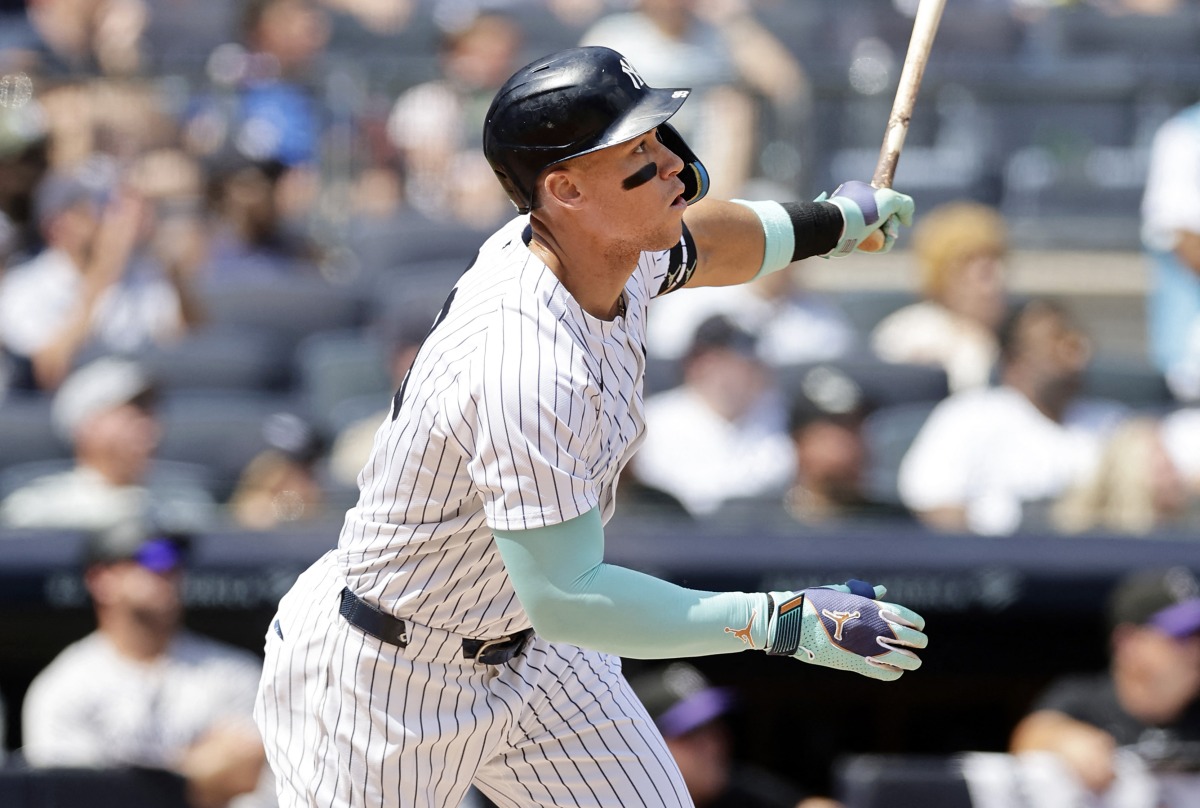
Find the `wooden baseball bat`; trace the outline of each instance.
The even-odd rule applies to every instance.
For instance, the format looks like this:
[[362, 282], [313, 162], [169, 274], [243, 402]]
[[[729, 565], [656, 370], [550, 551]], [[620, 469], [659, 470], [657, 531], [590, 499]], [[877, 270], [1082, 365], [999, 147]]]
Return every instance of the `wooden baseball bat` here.
[[[942, 14], [946, 0], [919, 0], [909, 44], [871, 185], [877, 188], [890, 188], [904, 142], [923, 75]], [[863, 251], [872, 252], [882, 249], [884, 242], [883, 232], [876, 231], [858, 248]]]

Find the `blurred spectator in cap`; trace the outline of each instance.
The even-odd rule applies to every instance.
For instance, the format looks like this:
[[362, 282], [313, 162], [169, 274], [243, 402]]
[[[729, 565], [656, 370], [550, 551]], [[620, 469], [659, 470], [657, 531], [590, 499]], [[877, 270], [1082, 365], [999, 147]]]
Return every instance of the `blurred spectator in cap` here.
[[316, 471], [317, 462], [324, 456], [325, 442], [312, 425], [294, 413], [280, 412], [269, 416], [263, 424], [263, 435], [269, 447], [248, 462], [228, 503], [232, 518], [239, 526], [256, 530], [269, 530], [286, 523], [312, 521], [323, 517], [325, 509], [325, 496]]
[[1097, 468], [1105, 439], [1125, 415], [1125, 409], [1111, 402], [1081, 399], [1079, 393], [1091, 352], [1090, 341], [1064, 307], [1046, 298], [1028, 301], [1007, 318], [1001, 329], [1001, 385], [994, 387], [968, 390], [951, 395], [933, 409], [900, 463], [898, 484], [901, 500], [931, 526], [946, 530], [1001, 535], [1038, 525], [1035, 517], [1067, 489], [1086, 480]]
[[214, 504], [206, 488], [195, 479], [153, 474], [152, 459], [163, 431], [155, 413], [155, 385], [142, 366], [129, 360], [106, 356], [75, 371], [58, 390], [51, 407], [55, 430], [72, 448], [74, 463], [72, 469], [39, 477], [9, 494], [0, 505], [0, 524], [16, 527], [81, 529], [102, 529], [131, 520], [152, 516], [169, 525], [198, 529], [211, 521]]
[[11, 268], [0, 281], [0, 340], [14, 354], [31, 362], [35, 383], [47, 391], [58, 386], [85, 347], [103, 351], [128, 351], [179, 338], [187, 328], [179, 285], [184, 279], [178, 275], [129, 271], [144, 219], [144, 200], [132, 188], [121, 188], [105, 202], [98, 191], [75, 175], [55, 173], [42, 180], [35, 193], [35, 215], [46, 247], [31, 260]]
[[698, 808], [835, 808], [836, 802], [817, 798], [805, 799], [802, 791], [772, 774], [734, 760], [731, 733], [724, 719], [737, 702], [732, 689], [714, 687], [698, 669], [684, 661], [650, 669], [632, 678], [630, 684], [663, 736], [679, 767], [692, 800]]
[[[379, 409], [354, 420], [337, 432], [330, 454], [330, 474], [335, 483], [344, 486], [356, 486], [358, 477], [369, 457], [375, 434], [379, 427], [390, 415], [390, 400], [381, 396]], [[382, 327], [392, 391], [398, 390], [422, 343], [428, 334], [434, 315], [414, 310], [393, 313]]]
[[273, 786], [251, 713], [261, 665], [252, 654], [190, 632], [182, 626], [182, 581], [190, 543], [185, 536], [159, 532], [149, 523], [134, 518], [94, 534], [86, 544], [84, 583], [93, 603], [97, 629], [64, 649], [33, 681], [25, 699], [22, 720], [25, 760], [34, 767], [148, 767], [176, 772], [184, 778], [190, 808], [271, 806]]
[[1189, 487], [1181, 469], [1167, 447], [1167, 434], [1163, 420], [1148, 415], [1129, 419], [1118, 426], [1106, 442], [1097, 468], [1087, 480], [1067, 491], [1054, 506], [1054, 524], [1057, 529], [1069, 533], [1104, 531], [1136, 535], [1194, 526], [1196, 516], [1195, 505], [1200, 500]]
[[703, 322], [697, 329], [691, 347], [683, 362], [683, 384], [648, 398], [645, 408], [647, 426], [645, 442], [631, 461], [632, 473], [645, 485], [673, 495], [693, 515], [711, 514], [726, 500], [743, 497], [779, 496], [794, 476], [794, 460], [786, 429], [786, 407], [769, 368], [756, 355], [756, 338], [719, 315]]
[[1196, 771], [1200, 764], [1200, 587], [1190, 570], [1181, 568], [1134, 571], [1120, 580], [1111, 594], [1108, 609], [1110, 666], [1102, 673], [1067, 676], [1053, 683], [1012, 733], [1011, 746], [1013, 752], [1046, 751], [1057, 753], [1087, 788], [1100, 793], [1108, 788], [1114, 780], [1114, 753], [1123, 747], [1140, 755], [1152, 769]]
[[902, 506], [875, 500], [866, 493], [868, 450], [862, 430], [863, 421], [872, 408], [858, 384], [837, 368], [829, 365], [818, 365], [805, 373], [792, 404], [789, 420], [789, 429], [796, 460], [796, 479], [783, 498], [788, 513], [803, 523], [818, 523], [832, 520], [864, 518], [912, 519], [911, 513]]
[[889, 362], [938, 365], [945, 369], [951, 392], [987, 386], [999, 349], [997, 332], [1006, 312], [1005, 262], [1008, 251], [1007, 226], [999, 213], [990, 207], [976, 202], [960, 201], [943, 204], [922, 217], [913, 231], [913, 252], [920, 268], [920, 290], [924, 300], [896, 311], [879, 323], [871, 334], [871, 347], [878, 356]]

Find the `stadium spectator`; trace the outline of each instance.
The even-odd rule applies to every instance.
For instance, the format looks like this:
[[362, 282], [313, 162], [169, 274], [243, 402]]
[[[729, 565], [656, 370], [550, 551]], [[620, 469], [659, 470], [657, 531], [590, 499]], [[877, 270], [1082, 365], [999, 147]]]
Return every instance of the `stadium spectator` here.
[[235, 158], [214, 167], [210, 172], [209, 205], [210, 209], [209, 244], [205, 262], [198, 272], [202, 283], [214, 285], [233, 283], [281, 281], [289, 277], [315, 275], [318, 251], [301, 224], [286, 217], [283, 197], [290, 190], [284, 185], [286, 176], [303, 177], [303, 174], [290, 175], [287, 167], [277, 162], [258, 162]]
[[127, 185], [117, 189], [109, 201], [98, 200], [98, 191], [70, 173], [46, 176], [36, 191], [36, 217], [47, 246], [29, 261], [10, 268], [0, 280], [0, 341], [14, 354], [30, 363], [35, 384], [48, 391], [58, 386], [86, 347], [101, 352], [127, 351], [180, 338], [189, 326], [186, 317], [196, 313], [180, 303], [187, 297], [187, 273], [165, 272], [135, 261], [135, 249], [146, 222], [145, 200], [139, 192]]
[[514, 20], [500, 13], [480, 13], [461, 29], [445, 33], [439, 49], [440, 78], [413, 86], [398, 97], [388, 118], [387, 129], [391, 141], [401, 155], [406, 179], [406, 197], [416, 210], [431, 219], [450, 218], [472, 227], [485, 228], [511, 213], [511, 205], [480, 150], [485, 112], [498, 89], [516, 68], [523, 43], [522, 31]]
[[679, 386], [650, 397], [645, 406], [647, 424], [645, 441], [631, 461], [632, 472], [642, 484], [676, 497], [693, 516], [712, 513], [726, 500], [742, 497], [779, 497], [794, 475], [794, 459], [786, 430], [786, 406], [769, 369], [757, 356], [755, 338], [721, 316], [708, 319], [698, 327], [691, 348], [683, 361], [683, 382]]
[[1200, 103], [1181, 110], [1159, 127], [1152, 142], [1149, 168], [1142, 200], [1142, 240], [1152, 271], [1147, 314], [1149, 344], [1152, 361], [1164, 374], [1176, 395], [1185, 400], [1200, 400]]
[[1074, 533], [1099, 530], [1139, 535], [1186, 526], [1194, 516], [1195, 499], [1182, 473], [1167, 448], [1162, 420], [1146, 416], [1130, 419], [1117, 426], [1107, 442], [1097, 468], [1084, 483], [1067, 491], [1054, 507], [1054, 524], [1061, 532]]
[[803, 287], [803, 262], [798, 262], [788, 269], [765, 276], [751, 283], [719, 289], [699, 288], [682, 295], [665, 295], [651, 308], [648, 352], [655, 357], [676, 361], [686, 353], [698, 325], [711, 316], [723, 314], [743, 329], [756, 336], [759, 356], [767, 365], [776, 366], [839, 358], [851, 352], [859, 342], [854, 327], [831, 299]]
[[898, 484], [901, 500], [928, 524], [939, 529], [987, 534], [1008, 534], [1037, 522], [1033, 514], [1073, 485], [1085, 480], [1097, 467], [1103, 442], [1122, 414], [1115, 404], [1081, 400], [1078, 395], [1091, 352], [1089, 339], [1059, 304], [1041, 298], [1030, 301], [1012, 313], [1000, 330], [1000, 386], [955, 393], [935, 407], [900, 463]]
[[189, 545], [186, 537], [158, 532], [136, 519], [96, 534], [88, 543], [83, 580], [93, 604], [97, 628], [92, 633], [68, 646], [32, 681], [22, 710], [23, 756], [30, 766], [112, 768], [134, 766], [175, 771], [186, 779], [190, 808], [265, 808], [274, 804], [273, 789], [260, 738], [251, 718], [252, 704], [260, 673], [260, 662], [251, 654], [193, 633], [181, 626], [181, 587]]
[[1191, 573], [1182, 567], [1163, 570], [1139, 570], [1124, 577], [1111, 594], [1108, 611], [1110, 663], [1106, 671], [1090, 674], [1071, 674], [1053, 682], [1014, 729], [1010, 742], [1012, 752], [1047, 751], [1057, 754], [1083, 785], [1095, 792], [1104, 792], [1114, 781], [1114, 755], [1118, 749], [1128, 749], [1142, 756], [1152, 769], [1195, 771], [1200, 762], [1200, 588]]
[[890, 314], [875, 327], [869, 340], [874, 353], [888, 362], [938, 365], [945, 369], [952, 393], [987, 386], [998, 354], [997, 331], [1006, 312], [1007, 300], [1003, 268], [1008, 250], [1006, 225], [999, 213], [987, 205], [959, 200], [936, 207], [919, 219], [913, 231], [912, 250], [920, 269], [920, 289], [923, 300]]
[[69, 470], [38, 477], [9, 494], [0, 504], [0, 524], [11, 527], [98, 530], [150, 515], [173, 527], [199, 528], [211, 523], [214, 505], [210, 493], [197, 481], [178, 476], [156, 476], [152, 471], [152, 459], [163, 431], [154, 411], [156, 388], [147, 373], [134, 361], [105, 356], [73, 372], [54, 396], [52, 416], [58, 436], [73, 447], [74, 465]]
[[142, 37], [146, 26], [147, 12], [145, 0], [41, 0], [25, 4], [24, 14], [7, 14], [3, 16], [4, 29], [0, 36], [0, 61], [38, 76], [129, 75], [136, 73], [143, 66]]
[[857, 383], [832, 366], [818, 365], [805, 373], [791, 407], [789, 418], [789, 430], [795, 455], [796, 477], [784, 496], [784, 506], [792, 517], [806, 525], [849, 519], [912, 520], [912, 514], [903, 506], [875, 499], [866, 491], [866, 477], [869, 463], [868, 448], [862, 431], [863, 421], [872, 408]]
[[687, 107], [671, 120], [697, 154], [702, 155], [712, 180], [711, 195], [728, 199], [748, 192], [749, 181], [759, 175], [756, 158], [763, 144], [759, 134], [764, 122], [758, 106], [759, 99], [770, 101], [777, 116], [797, 118], [810, 93], [807, 75], [791, 53], [756, 20], [748, 3], [741, 0], [703, 5], [697, 0], [638, 0], [631, 11], [614, 13], [600, 18], [582, 37], [580, 44], [612, 47], [638, 67], [647, 82], [654, 86], [691, 87], [693, 94]]
[[679, 766], [690, 795], [697, 808], [837, 808], [838, 803], [823, 798], [805, 797], [801, 789], [762, 769], [737, 760], [733, 752], [731, 732], [725, 719], [736, 703], [735, 691], [713, 686], [700, 670], [685, 662], [673, 662], [651, 668], [631, 678], [631, 686], [661, 732], [668, 747]]
[[325, 516], [325, 494], [315, 466], [324, 454], [325, 442], [311, 424], [293, 413], [281, 412], [269, 416], [263, 426], [263, 434], [268, 448], [253, 458], [244, 469], [230, 498], [229, 509], [234, 522], [241, 527], [256, 530], [271, 530], [287, 524], [318, 520]]

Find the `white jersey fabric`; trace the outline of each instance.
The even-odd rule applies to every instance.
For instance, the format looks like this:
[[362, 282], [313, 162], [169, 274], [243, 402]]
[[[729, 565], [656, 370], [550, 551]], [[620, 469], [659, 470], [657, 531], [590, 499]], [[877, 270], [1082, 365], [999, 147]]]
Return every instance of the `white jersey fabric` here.
[[[528, 218], [519, 216], [492, 236], [450, 294], [376, 435], [371, 457], [360, 476], [360, 499], [347, 517], [337, 546], [305, 572], [283, 600], [266, 638], [264, 675], [255, 712], [277, 780], [281, 806], [456, 806], [473, 783], [503, 808], [522, 806], [690, 806], [687, 791], [661, 737], [621, 675], [619, 658], [533, 637], [523, 652], [504, 665], [486, 665], [464, 658], [462, 638], [493, 639], [530, 627], [493, 541], [492, 529], [524, 529], [556, 524], [598, 507], [605, 520], [612, 514], [618, 475], [642, 438], [646, 315], [651, 297], [685, 284], [696, 262], [689, 235], [670, 251], [642, 254], [623, 294], [624, 313], [607, 322], [584, 312], [553, 274], [528, 248]], [[406, 645], [384, 643], [349, 624], [338, 612], [341, 588], [405, 622]]]
[[[226, 723], [250, 724], [261, 664], [251, 653], [184, 631], [175, 638], [162, 656], [150, 662], [140, 662], [121, 655], [105, 636], [95, 632], [68, 646], [34, 679], [24, 701], [22, 716], [24, 758], [32, 766], [107, 768], [129, 766], [175, 769], [181, 754], [213, 727]], [[257, 808], [274, 805], [273, 786], [265, 769], [263, 786], [256, 792], [236, 798], [230, 808]]]

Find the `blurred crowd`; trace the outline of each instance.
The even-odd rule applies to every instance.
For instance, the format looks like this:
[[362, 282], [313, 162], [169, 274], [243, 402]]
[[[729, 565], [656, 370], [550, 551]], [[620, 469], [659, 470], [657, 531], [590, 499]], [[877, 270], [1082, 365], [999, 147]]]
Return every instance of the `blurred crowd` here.
[[[807, 14], [840, 23], [816, 34], [854, 66], [849, 79], [870, 84], [881, 25], [863, 24], [872, 15], [909, 21], [915, 4], [708, 0], [12, 0], [0, 3], [0, 530], [89, 530], [86, 584], [96, 606], [98, 632], [56, 661], [26, 699], [26, 757], [49, 765], [114, 760], [169, 767], [185, 777], [194, 806], [270, 798], [259, 751], [240, 721], [257, 662], [181, 631], [177, 588], [191, 534], [223, 530], [337, 529], [379, 425], [439, 306], [485, 236], [514, 212], [480, 153], [481, 120], [496, 88], [529, 57], [581, 42], [620, 49], [652, 85], [694, 87], [694, 99], [676, 122], [712, 173], [715, 196], [812, 199], [829, 167], [813, 165], [829, 66], [790, 39]], [[1004, 208], [988, 189], [923, 198], [918, 180], [916, 224], [889, 261], [911, 273], [910, 292], [851, 297], [815, 289], [804, 262], [740, 288], [675, 292], [652, 307], [646, 385], [647, 439], [623, 478], [619, 513], [641, 518], [753, 524], [799, 534], [812, 525], [918, 525], [954, 535], [1146, 535], [1194, 538], [1200, 525], [1200, 107], [1179, 103], [1139, 134], [1148, 158], [1135, 182], [1147, 272], [1145, 357], [1105, 356], [1071, 298], [1016, 294], [1010, 281], [1023, 247]], [[638, 685], [682, 763], [693, 755], [697, 805], [752, 804], [795, 805], [801, 794], [762, 778], [743, 781], [717, 722], [734, 704], [691, 669], [650, 672]], [[971, 0], [970, 6], [1014, 25], [1030, 59], [1044, 54], [1046, 26], [1064, 14], [1196, 22], [1179, 0], [1110, 0], [1082, 3]], [[1110, 739], [1062, 720], [1071, 699], [1059, 692], [1015, 736], [1015, 748], [1051, 748], [1065, 733], [1086, 750], [1071, 760], [1097, 788], [1112, 778]], [[94, 705], [62, 706], [93, 691], [74, 680], [99, 673], [144, 715], [113, 715]], [[130, 735], [125, 745], [94, 743], [59, 725], [90, 709]], [[1126, 606], [1113, 625], [1143, 625], [1170, 604], [1149, 598], [1157, 608]], [[949, 20], [948, 49], [996, 46]], [[1199, 617], [1168, 629], [1192, 656]], [[1126, 652], [1137, 632], [1121, 628], [1114, 659], [1141, 658]], [[214, 693], [209, 705], [172, 702], [181, 691]], [[163, 737], [138, 737], [139, 720], [167, 705], [150, 723]], [[1198, 683], [1177, 687], [1190, 718]], [[68, 736], [81, 746], [54, 750]]]
[[[783, 130], [796, 144], [822, 129], [816, 84], [829, 76], [777, 30], [789, 12], [766, 0], [530, 0], [482, 3], [292, 0], [144, 3], [139, 0], [48, 0], [0, 9], [0, 259], [0, 525], [98, 528], [145, 508], [190, 530], [334, 521], [355, 499], [355, 477], [389, 401], [439, 304], [483, 237], [512, 211], [479, 151], [481, 119], [495, 89], [526, 57], [563, 44], [605, 43], [625, 52], [652, 84], [696, 88], [683, 129], [714, 175], [714, 195], [784, 198], [811, 196], [804, 171], [786, 171], [774, 138]], [[649, 439], [627, 473], [626, 497], [636, 509], [682, 519], [754, 518], [806, 524], [851, 519], [915, 521], [954, 533], [1009, 534], [1017, 531], [1153, 533], [1188, 527], [1200, 487], [1200, 373], [1199, 184], [1200, 120], [1193, 106], [1160, 124], [1143, 181], [1143, 226], [1149, 272], [1145, 358], [1099, 356], [1070, 299], [1026, 299], [1007, 283], [1019, 248], [1003, 209], [983, 193], [924, 204], [894, 260], [912, 272], [912, 293], [880, 295], [868, 317], [838, 296], [808, 289], [803, 264], [740, 289], [685, 292], [660, 301], [653, 315], [647, 385]], [[1183, 14], [1170, 3], [1159, 6], [1082, 6], [1074, 11], [1128, 21]], [[1055, 10], [1021, 2], [1005, 12], [1031, 29]]]

